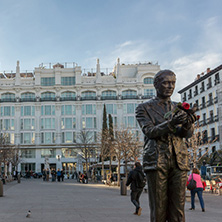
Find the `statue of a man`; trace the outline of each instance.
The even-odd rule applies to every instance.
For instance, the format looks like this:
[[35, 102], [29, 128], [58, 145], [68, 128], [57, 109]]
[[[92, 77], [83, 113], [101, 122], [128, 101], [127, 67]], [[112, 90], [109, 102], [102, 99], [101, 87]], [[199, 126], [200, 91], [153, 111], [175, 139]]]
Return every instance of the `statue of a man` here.
[[157, 94], [156, 98], [150, 100], [138, 106], [136, 110], [136, 118], [145, 136], [144, 145], [143, 167], [147, 177], [151, 222], [163, 222], [167, 221], [174, 222], [184, 222], [185, 220], [184, 210], [185, 198], [185, 190], [187, 178], [187, 171], [189, 170], [188, 159], [188, 151], [183, 139], [191, 137], [193, 133], [194, 114], [189, 115], [183, 110], [180, 111], [166, 120], [163, 116], [171, 110], [174, 110], [177, 105], [177, 102], [172, 102], [170, 98], [173, 93], [175, 87], [176, 77], [172, 71], [168, 70], [162, 70], [157, 73], [154, 78], [154, 85]]

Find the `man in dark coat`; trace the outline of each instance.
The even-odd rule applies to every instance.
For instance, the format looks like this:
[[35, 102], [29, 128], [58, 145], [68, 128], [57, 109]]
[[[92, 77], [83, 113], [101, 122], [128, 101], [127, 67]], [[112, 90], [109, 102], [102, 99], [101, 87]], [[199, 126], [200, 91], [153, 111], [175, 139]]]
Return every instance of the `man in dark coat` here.
[[147, 177], [151, 222], [163, 222], [167, 221], [174, 222], [184, 222], [185, 220], [184, 212], [185, 196], [185, 190], [187, 175], [187, 171], [189, 170], [188, 159], [188, 151], [183, 139], [191, 137], [193, 133], [193, 124], [196, 119], [195, 114], [188, 115], [185, 111], [181, 111], [174, 115], [172, 114], [169, 119], [166, 119], [165, 114], [171, 110], [175, 110], [177, 103], [170, 100], [170, 98], [175, 88], [176, 76], [171, 70], [164, 70], [157, 73], [154, 78], [154, 84], [157, 94], [156, 98], [150, 100], [138, 106], [136, 110], [136, 118], [144, 134], [144, 146], [143, 167]]
[[142, 171], [142, 167], [140, 163], [138, 162], [136, 162], [134, 166], [134, 169], [129, 173], [128, 178], [126, 184], [126, 186], [129, 186], [130, 184], [131, 194], [131, 202], [135, 205], [136, 209], [135, 213], [134, 214], [139, 216], [141, 215], [142, 207], [141, 209], [139, 199], [141, 194], [143, 190], [143, 188], [140, 188], [137, 186], [138, 182], [138, 173], [142, 173], [140, 174], [144, 175]]

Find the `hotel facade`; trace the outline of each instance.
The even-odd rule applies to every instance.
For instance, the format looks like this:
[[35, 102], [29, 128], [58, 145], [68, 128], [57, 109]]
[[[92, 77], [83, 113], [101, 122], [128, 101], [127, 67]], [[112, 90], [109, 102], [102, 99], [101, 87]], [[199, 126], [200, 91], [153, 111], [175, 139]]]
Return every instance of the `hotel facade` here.
[[201, 133], [201, 145], [199, 148], [199, 158], [205, 153], [211, 153], [220, 149], [221, 148], [221, 138], [222, 140], [221, 133], [222, 133], [221, 128], [222, 114], [221, 109], [222, 101], [221, 94], [222, 65], [221, 65], [211, 70], [209, 67], [204, 73], [198, 74], [195, 80], [190, 84], [179, 91], [181, 95], [181, 102], [187, 102], [191, 104], [198, 104], [198, 111], [195, 113], [200, 116], [199, 125], [199, 130]]
[[[63, 168], [67, 174], [76, 171], [83, 171], [83, 160], [81, 156], [80, 148], [81, 144], [77, 137], [82, 130], [88, 131], [91, 137], [91, 141], [94, 145], [99, 142], [97, 136], [102, 127], [103, 111], [104, 103], [106, 106], [107, 113], [112, 115], [114, 125], [118, 127], [122, 126], [131, 128], [142, 140], [142, 135], [135, 118], [135, 107], [140, 103], [154, 96], [155, 92], [153, 84], [153, 77], [160, 69], [159, 65], [150, 62], [146, 63], [132, 64], [121, 64], [119, 58], [113, 69], [101, 69], [98, 58], [95, 69], [83, 69], [75, 63], [53, 64], [42, 64], [31, 72], [27, 72], [20, 71], [20, 65], [18, 60], [15, 72], [4, 72], [0, 73], [0, 131], [1, 135], [6, 137], [7, 143], [19, 148], [20, 158], [20, 162], [18, 165], [18, 171], [24, 172], [27, 170], [40, 173], [48, 162], [50, 168]], [[96, 151], [91, 157], [91, 161], [97, 161], [98, 157]]]

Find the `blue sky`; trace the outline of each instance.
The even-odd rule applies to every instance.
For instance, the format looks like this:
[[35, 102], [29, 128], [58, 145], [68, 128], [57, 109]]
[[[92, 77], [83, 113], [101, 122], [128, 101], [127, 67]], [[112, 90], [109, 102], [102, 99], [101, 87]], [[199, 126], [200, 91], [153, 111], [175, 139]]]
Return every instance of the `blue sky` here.
[[96, 68], [96, 58], [100, 58], [101, 68], [112, 68], [119, 56], [122, 63], [129, 63], [149, 61], [158, 62], [162, 69], [172, 69], [177, 75], [177, 87], [174, 94], [174, 99], [178, 100], [179, 96], [176, 92], [194, 80], [197, 74], [203, 72], [209, 67], [213, 69], [222, 63], [222, 0], [104, 0], [16, 0], [0, 0], [0, 71], [15, 70], [16, 61], [20, 59], [21, 70], [32, 70], [41, 63], [75, 62], [83, 68]]

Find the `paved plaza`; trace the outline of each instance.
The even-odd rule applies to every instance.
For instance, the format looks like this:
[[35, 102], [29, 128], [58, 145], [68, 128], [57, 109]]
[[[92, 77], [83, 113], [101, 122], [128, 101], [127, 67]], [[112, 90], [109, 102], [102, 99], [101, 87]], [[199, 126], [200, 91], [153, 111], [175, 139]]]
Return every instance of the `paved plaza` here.
[[[138, 222], [149, 222], [149, 213], [147, 192], [142, 194], [141, 198], [142, 216], [133, 216], [134, 208], [130, 201], [129, 190], [127, 196], [121, 196], [119, 188], [115, 187], [109, 187], [102, 184], [81, 184], [76, 182], [76, 180], [67, 180], [64, 182], [44, 182], [40, 179], [23, 179], [19, 185], [16, 181], [4, 185], [4, 197], [0, 197], [0, 222], [24, 222], [28, 221], [43, 222], [57, 221], [61, 222], [65, 221], [84, 222]], [[186, 202], [186, 222], [218, 222], [222, 220], [222, 196], [206, 193], [204, 197], [206, 208], [206, 212], [202, 212], [198, 200], [196, 200], [196, 211], [189, 211], [190, 202]], [[26, 218], [27, 211], [31, 209], [31, 218]]]

